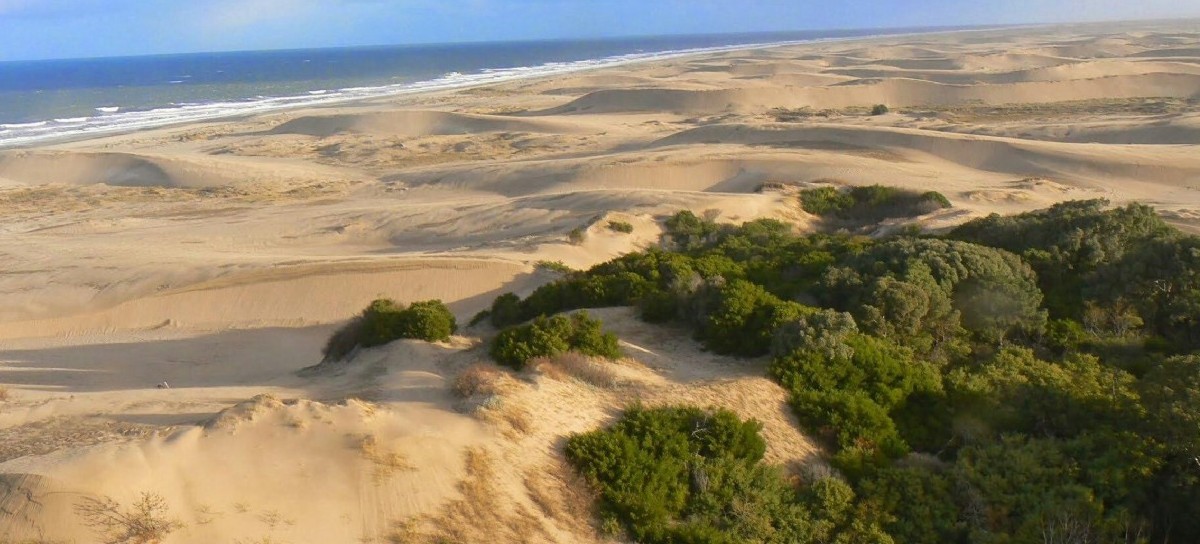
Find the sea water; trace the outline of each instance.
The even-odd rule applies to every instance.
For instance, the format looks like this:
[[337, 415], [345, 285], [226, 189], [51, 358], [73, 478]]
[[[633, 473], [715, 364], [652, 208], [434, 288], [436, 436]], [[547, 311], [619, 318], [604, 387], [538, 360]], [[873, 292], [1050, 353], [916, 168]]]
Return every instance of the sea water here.
[[0, 147], [11, 147], [63, 138], [73, 138], [298, 107], [315, 106], [361, 99], [457, 88], [578, 71], [698, 53], [819, 40], [921, 32], [929, 29], [877, 29], [656, 37], [591, 40], [420, 45], [168, 55], [107, 58], [0, 62]]

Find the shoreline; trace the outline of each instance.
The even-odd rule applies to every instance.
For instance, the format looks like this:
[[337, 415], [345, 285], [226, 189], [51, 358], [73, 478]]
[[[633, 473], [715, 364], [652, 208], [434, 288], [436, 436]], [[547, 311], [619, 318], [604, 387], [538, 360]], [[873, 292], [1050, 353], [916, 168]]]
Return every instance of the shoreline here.
[[[473, 89], [487, 88], [512, 83], [533, 83], [587, 73], [652, 63], [727, 53], [753, 51], [807, 45], [964, 33], [1017, 30], [1043, 27], [1050, 28], [1062, 25], [1029, 24], [1025, 25], [999, 26], [868, 35], [747, 44], [647, 53], [637, 58], [626, 58], [637, 54], [631, 54], [569, 62], [564, 64], [577, 64], [542, 74], [522, 74], [522, 72], [559, 64], [555, 63], [500, 69], [488, 69], [464, 77], [481, 79], [494, 73], [511, 72], [511, 77], [502, 76], [480, 81], [468, 80], [431, 89], [427, 88], [447, 77], [395, 85], [395, 90], [383, 91], [394, 86], [365, 87], [328, 90], [310, 91], [305, 95], [293, 95], [265, 98], [259, 102], [227, 102], [250, 106], [269, 100], [283, 101], [313, 97], [313, 102], [260, 107], [246, 111], [215, 112], [177, 120], [150, 121], [141, 126], [115, 126], [82, 133], [69, 133], [58, 135], [37, 136], [11, 143], [0, 138], [0, 152], [36, 149], [42, 147], [76, 143], [159, 130], [169, 130], [194, 125], [252, 119], [263, 115], [343, 107], [408, 98], [431, 97]], [[367, 95], [339, 97], [321, 100], [326, 93], [360, 90], [379, 93]], [[152, 113], [158, 111], [177, 111], [182, 108], [158, 108], [134, 113]], [[43, 125], [58, 121], [51, 119], [30, 123]], [[200, 106], [209, 107], [227, 103], [216, 102]]]

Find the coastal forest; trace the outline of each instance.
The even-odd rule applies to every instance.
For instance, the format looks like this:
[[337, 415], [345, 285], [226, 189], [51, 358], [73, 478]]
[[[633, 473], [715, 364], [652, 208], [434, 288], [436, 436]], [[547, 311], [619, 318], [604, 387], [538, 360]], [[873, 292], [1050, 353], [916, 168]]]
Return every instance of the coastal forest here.
[[643, 321], [684, 329], [708, 350], [744, 361], [769, 360], [769, 376], [788, 391], [796, 422], [822, 444], [825, 459], [802, 471], [765, 464], [761, 425], [717, 406], [629, 407], [612, 425], [568, 438], [565, 457], [595, 491], [600, 528], [613, 536], [651, 544], [763, 542], [912, 543], [1172, 543], [1200, 541], [1200, 239], [1171, 227], [1146, 205], [1111, 206], [1104, 200], [1073, 201], [1014, 216], [989, 215], [933, 236], [911, 227], [866, 237], [881, 219], [918, 215], [950, 205], [943, 196], [876, 187], [802, 191], [801, 206], [823, 220], [819, 233], [798, 234], [792, 225], [764, 218], [737, 226], [712, 223], [684, 210], [667, 220], [662, 244], [580, 271], [570, 271], [523, 298], [504, 294], [474, 320], [489, 322], [501, 331], [490, 348], [496, 362], [517, 369], [534, 357], [575, 350], [601, 357], [617, 357], [616, 339], [580, 309], [634, 305]]

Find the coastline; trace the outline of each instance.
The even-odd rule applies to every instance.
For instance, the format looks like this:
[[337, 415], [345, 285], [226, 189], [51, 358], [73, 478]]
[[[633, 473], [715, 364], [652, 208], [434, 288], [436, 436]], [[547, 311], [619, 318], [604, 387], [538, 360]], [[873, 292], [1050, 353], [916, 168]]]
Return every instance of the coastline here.
[[[219, 102], [195, 105], [197, 112], [185, 118], [168, 118], [117, 125], [91, 130], [22, 138], [0, 139], [0, 151], [26, 149], [80, 142], [161, 129], [174, 129], [198, 124], [251, 119], [258, 116], [304, 110], [342, 107], [438, 95], [514, 83], [530, 83], [579, 74], [646, 64], [730, 53], [826, 43], [838, 43], [961, 33], [1016, 30], [1054, 25], [1012, 25], [876, 34], [735, 45], [655, 52], [494, 70], [488, 69], [476, 74], [448, 74], [439, 79], [419, 81], [390, 86], [313, 90], [301, 95], [266, 97], [258, 101]], [[151, 115], [185, 111], [188, 106], [133, 112], [124, 112], [117, 115]], [[23, 125], [40, 128], [54, 122], [75, 120], [49, 119], [35, 122], [8, 125], [12, 127]], [[227, 108], [223, 111], [205, 112], [211, 108]], [[103, 117], [89, 117], [84, 122]], [[107, 110], [111, 108], [103, 107], [96, 110]]]

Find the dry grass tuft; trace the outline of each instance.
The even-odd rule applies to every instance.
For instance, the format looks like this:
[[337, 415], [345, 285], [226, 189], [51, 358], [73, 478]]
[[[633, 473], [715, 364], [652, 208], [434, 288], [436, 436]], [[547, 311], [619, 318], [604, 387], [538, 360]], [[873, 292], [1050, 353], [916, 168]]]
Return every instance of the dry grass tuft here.
[[453, 384], [453, 390], [460, 397], [466, 399], [477, 397], [489, 397], [501, 393], [500, 383], [505, 373], [495, 367], [487, 364], [478, 363], [467, 368], [457, 376]]
[[0, 386], [0, 402], [5, 402], [10, 401], [12, 397], [11, 392], [9, 388], [4, 386]]
[[538, 517], [521, 506], [499, 500], [502, 494], [497, 488], [495, 460], [483, 449], [472, 448], [465, 452], [465, 478], [458, 484], [462, 498], [447, 504], [441, 515], [429, 521], [435, 533], [424, 536], [423, 540], [435, 542], [521, 542], [550, 541]]
[[569, 530], [572, 534], [587, 535], [596, 534], [598, 530], [594, 523], [597, 518], [595, 514], [596, 496], [584, 479], [563, 460], [559, 459], [546, 468], [528, 472], [524, 481], [529, 498], [538, 508], [545, 517], [553, 521], [560, 527]]
[[533, 425], [532, 418], [528, 411], [516, 405], [510, 404], [505, 404], [496, 412], [500, 419], [519, 435], [527, 435], [531, 433], [533, 429]]
[[569, 377], [590, 385], [606, 389], [615, 387], [620, 384], [620, 379], [610, 363], [602, 362], [590, 357], [574, 352], [569, 352], [549, 357], [535, 359], [529, 363], [534, 370], [552, 379], [563, 381]]
[[382, 482], [397, 472], [416, 470], [402, 453], [387, 449], [380, 445], [377, 437], [371, 433], [358, 437], [357, 444], [362, 456], [375, 465], [375, 482]]
[[151, 493], [142, 493], [139, 500], [126, 508], [110, 497], [95, 498], [87, 497], [75, 505], [75, 511], [87, 526], [93, 529], [102, 540], [108, 544], [149, 544], [162, 542], [168, 535], [184, 527], [181, 522], [169, 517], [169, 509], [163, 496]]

